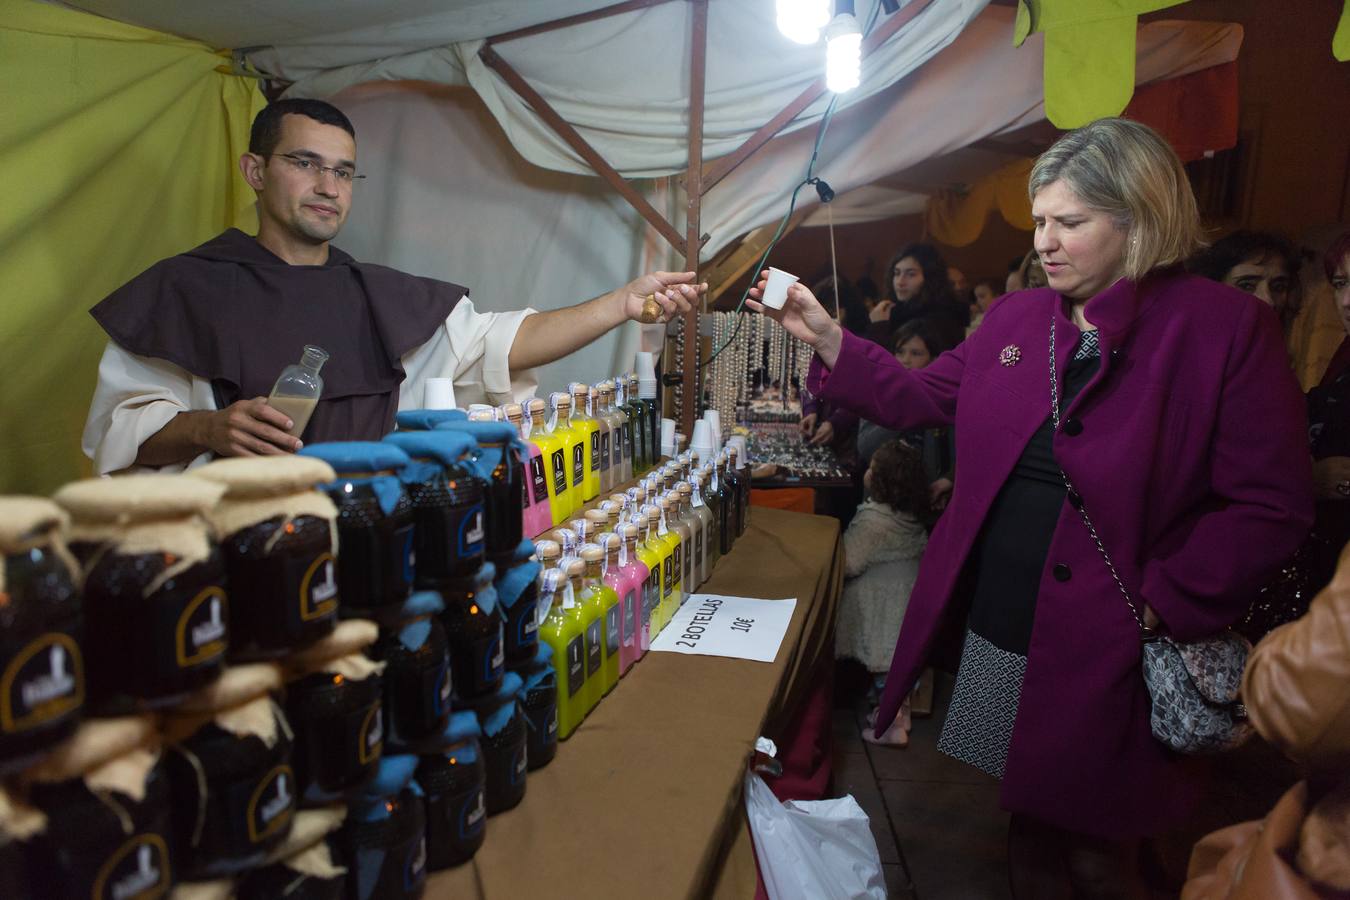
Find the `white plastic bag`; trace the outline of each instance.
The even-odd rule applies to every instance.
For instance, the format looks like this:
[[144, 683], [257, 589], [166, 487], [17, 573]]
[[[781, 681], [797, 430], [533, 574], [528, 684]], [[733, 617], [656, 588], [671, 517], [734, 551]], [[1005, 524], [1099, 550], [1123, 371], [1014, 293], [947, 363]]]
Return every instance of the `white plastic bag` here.
[[879, 854], [866, 814], [852, 796], [829, 800], [780, 802], [760, 776], [749, 771], [745, 778], [745, 801], [760, 870], [770, 900], [850, 900], [857, 897], [884, 900], [887, 895]]

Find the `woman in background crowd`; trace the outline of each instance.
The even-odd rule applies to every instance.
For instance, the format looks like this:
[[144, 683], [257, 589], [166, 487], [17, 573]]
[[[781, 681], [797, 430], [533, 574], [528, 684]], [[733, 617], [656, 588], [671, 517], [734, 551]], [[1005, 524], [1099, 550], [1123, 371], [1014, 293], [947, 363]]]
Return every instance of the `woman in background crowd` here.
[[929, 540], [879, 707], [878, 724], [888, 724], [908, 694], [945, 619], [969, 603], [967, 642], [939, 749], [1001, 779], [1000, 804], [1012, 813], [1009, 837], [1010, 878], [1015, 897], [1147, 897], [1138, 866], [1140, 839], [1182, 826], [1204, 792], [1203, 768], [1168, 751], [1151, 733], [1140, 640], [1152, 629], [1186, 642], [1214, 635], [1238, 621], [1258, 589], [1302, 539], [1312, 521], [1312, 487], [1299, 396], [1274, 312], [1250, 296], [1178, 270], [1200, 243], [1199, 215], [1185, 172], [1171, 146], [1149, 127], [1124, 119], [1103, 119], [1069, 133], [1036, 161], [1029, 180], [1037, 251], [1049, 284], [1000, 301], [971, 338], [924, 369], [910, 371], [878, 348], [844, 333], [803, 285], [792, 285], [783, 310], [762, 310], [816, 350], [809, 388], [889, 427], [957, 425], [959, 484]]
[[1197, 275], [1227, 284], [1254, 295], [1275, 309], [1280, 318], [1283, 329], [1287, 333], [1299, 311], [1300, 294], [1297, 274], [1299, 263], [1298, 254], [1291, 241], [1271, 233], [1240, 230], [1218, 240], [1192, 257], [1187, 263], [1187, 269]]
[[959, 343], [969, 322], [969, 309], [958, 300], [948, 275], [948, 267], [940, 254], [933, 246], [923, 243], [911, 243], [894, 255], [887, 270], [890, 278], [889, 302], [880, 303], [871, 313], [873, 324], [867, 336], [884, 347], [891, 347], [891, 338], [896, 329], [911, 319], [924, 318], [932, 320], [935, 327], [950, 333], [949, 344]]

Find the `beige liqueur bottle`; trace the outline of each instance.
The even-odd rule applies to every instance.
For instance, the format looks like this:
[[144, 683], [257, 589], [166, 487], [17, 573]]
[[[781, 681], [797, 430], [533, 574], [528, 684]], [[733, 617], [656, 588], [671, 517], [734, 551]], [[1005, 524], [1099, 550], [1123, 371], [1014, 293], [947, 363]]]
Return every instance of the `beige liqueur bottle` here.
[[602, 396], [599, 388], [593, 388], [592, 393], [590, 413], [598, 425], [600, 464], [600, 492], [611, 492], [621, 483], [617, 477], [621, 469], [621, 463], [616, 467], [613, 453], [616, 436], [614, 421], [604, 415]]
[[612, 382], [606, 381], [600, 383], [597, 387], [599, 394], [599, 410], [596, 416], [608, 425], [611, 438], [610, 442], [611, 458], [611, 482], [607, 487], [602, 483], [602, 491], [612, 491], [628, 481], [630, 470], [626, 465], [624, 453], [624, 427], [627, 419], [622, 417], [613, 409], [614, 388]]
[[292, 426], [287, 432], [294, 437], [301, 437], [322, 395], [324, 382], [318, 372], [330, 355], [321, 348], [311, 345], [305, 345], [300, 363], [287, 366], [276, 381], [267, 401], [268, 405], [287, 415], [292, 421]]
[[676, 489], [679, 505], [679, 517], [690, 529], [694, 544], [694, 552], [687, 564], [688, 582], [691, 586], [689, 593], [693, 593], [705, 579], [704, 569], [706, 556], [707, 534], [706, 522], [695, 511], [692, 504], [692, 486], [687, 482], [681, 482]]
[[702, 539], [698, 562], [700, 567], [699, 584], [706, 582], [711, 575], [714, 563], [714, 551], [716, 539], [716, 532], [714, 526], [714, 517], [711, 509], [704, 501], [702, 491], [702, 479], [700, 473], [695, 473], [695, 477], [689, 482], [681, 486], [682, 497], [686, 493], [685, 489], [688, 488], [688, 503], [690, 512], [699, 520]]

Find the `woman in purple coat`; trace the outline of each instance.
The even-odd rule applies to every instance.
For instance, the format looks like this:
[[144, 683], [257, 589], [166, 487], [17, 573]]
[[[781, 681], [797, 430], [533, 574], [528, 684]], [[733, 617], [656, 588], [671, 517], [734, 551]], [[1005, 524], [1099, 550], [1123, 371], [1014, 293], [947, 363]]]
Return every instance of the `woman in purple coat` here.
[[1036, 161], [1030, 179], [1036, 248], [1050, 286], [1012, 293], [997, 301], [966, 342], [921, 370], [906, 370], [880, 348], [842, 332], [807, 289], [794, 284], [783, 310], [763, 310], [816, 350], [809, 388], [873, 421], [895, 428], [956, 426], [958, 486], [929, 542], [896, 647], [877, 721], [888, 724], [915, 681], [945, 615], [968, 615], [966, 646], [939, 748], [1002, 779], [1001, 805], [1012, 813], [1010, 860], [1016, 896], [1059, 896], [1069, 883], [1077, 896], [1144, 896], [1136, 865], [1140, 839], [1181, 825], [1204, 785], [1195, 759], [1176, 756], [1150, 735], [1148, 695], [1141, 675], [1141, 631], [1078, 510], [1085, 506], [1123, 584], [1147, 623], [1186, 641], [1213, 635], [1240, 619], [1256, 591], [1303, 538], [1312, 519], [1312, 488], [1304, 409], [1273, 310], [1248, 294], [1183, 273], [1179, 266], [1199, 245], [1200, 226], [1194, 199], [1178, 158], [1154, 131], [1124, 119], [1102, 119], [1067, 135]]

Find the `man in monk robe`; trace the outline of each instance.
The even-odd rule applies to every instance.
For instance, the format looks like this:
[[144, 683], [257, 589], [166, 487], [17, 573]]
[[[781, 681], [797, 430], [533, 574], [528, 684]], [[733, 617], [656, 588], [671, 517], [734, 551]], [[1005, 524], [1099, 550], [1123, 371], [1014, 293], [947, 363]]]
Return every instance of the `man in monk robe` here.
[[[499, 403], [531, 394], [536, 384], [531, 370], [576, 351], [627, 320], [640, 317], [646, 297], [655, 294], [666, 320], [688, 309], [707, 286], [693, 284], [694, 273], [650, 273], [594, 300], [548, 312], [477, 313], [464, 287], [358, 261], [331, 244], [350, 212], [357, 173], [354, 127], [340, 110], [320, 100], [282, 100], [268, 106], [254, 119], [248, 152], [239, 158], [240, 171], [258, 196], [259, 232], [255, 238], [233, 228], [191, 251], [159, 262], [99, 303], [90, 312], [109, 335], [82, 443], [100, 475], [142, 466], [171, 471], [218, 456], [294, 453], [307, 441], [378, 439], [393, 429], [396, 410], [421, 407], [427, 377], [452, 377], [457, 401]], [[290, 435], [291, 419], [265, 401], [283, 367], [298, 362], [307, 343], [328, 351], [322, 397], [300, 439]]]

